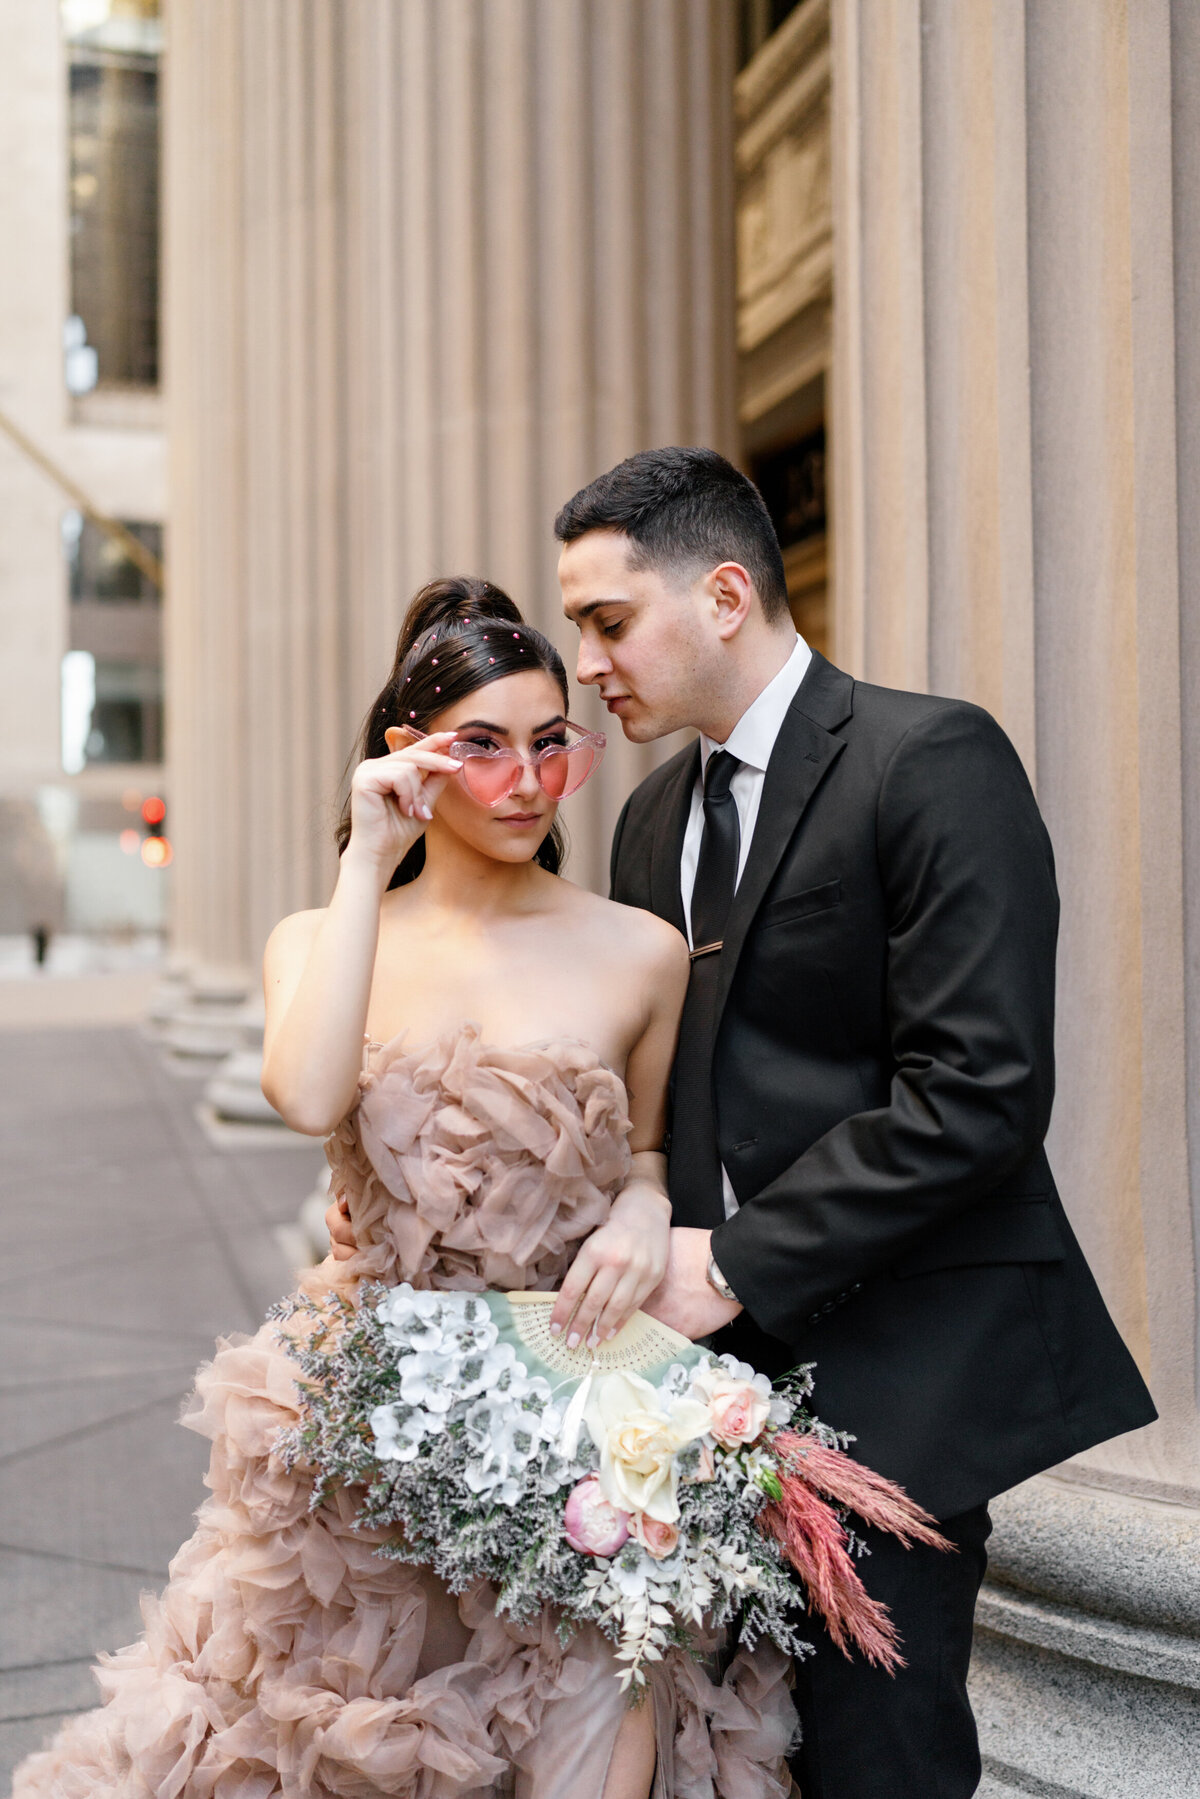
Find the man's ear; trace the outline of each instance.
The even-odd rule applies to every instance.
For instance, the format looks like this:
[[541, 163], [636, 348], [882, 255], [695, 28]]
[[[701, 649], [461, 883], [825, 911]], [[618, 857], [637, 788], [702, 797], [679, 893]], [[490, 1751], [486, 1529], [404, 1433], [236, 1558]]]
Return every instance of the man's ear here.
[[735, 562], [724, 562], [709, 572], [707, 579], [711, 598], [717, 610], [718, 635], [727, 642], [742, 628], [756, 600], [756, 592], [751, 576], [743, 566]]

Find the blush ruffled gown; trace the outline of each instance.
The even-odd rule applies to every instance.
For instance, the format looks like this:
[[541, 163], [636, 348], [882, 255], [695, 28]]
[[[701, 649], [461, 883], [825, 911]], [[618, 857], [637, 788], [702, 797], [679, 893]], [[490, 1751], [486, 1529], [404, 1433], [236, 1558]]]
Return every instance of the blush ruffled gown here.
[[[196, 1532], [175, 1557], [164, 1593], [143, 1599], [144, 1637], [100, 1662], [101, 1708], [68, 1721], [52, 1744], [16, 1770], [13, 1799], [263, 1799], [273, 1796], [422, 1799], [599, 1799], [624, 1707], [607, 1638], [589, 1627], [561, 1645], [552, 1608], [525, 1628], [496, 1613], [486, 1584], [455, 1598], [430, 1572], [384, 1560], [353, 1526], [350, 1494], [309, 1513], [310, 1483], [272, 1457], [274, 1435], [296, 1418], [294, 1368], [269, 1322], [253, 1337], [225, 1341], [201, 1372], [184, 1421], [214, 1445]], [[308, 1293], [352, 1292], [363, 1278], [442, 1288], [555, 1289], [581, 1240], [602, 1221], [629, 1168], [623, 1083], [587, 1046], [571, 1041], [499, 1050], [467, 1026], [419, 1052], [373, 1045], [358, 1104], [328, 1143], [335, 1191], [346, 1195], [360, 1248], [351, 1262], [326, 1262], [303, 1278]], [[659, 1754], [654, 1799], [783, 1799], [791, 1790], [783, 1755], [794, 1726], [787, 1658], [767, 1643], [734, 1653], [719, 1681], [689, 1655], [674, 1651], [650, 1673]]]

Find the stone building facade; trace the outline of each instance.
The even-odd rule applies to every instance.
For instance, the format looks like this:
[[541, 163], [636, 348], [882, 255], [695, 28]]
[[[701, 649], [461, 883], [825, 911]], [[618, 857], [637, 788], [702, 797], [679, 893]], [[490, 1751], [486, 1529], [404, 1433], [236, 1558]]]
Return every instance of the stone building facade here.
[[[174, 543], [169, 661], [177, 826], [177, 940], [209, 962], [253, 963], [279, 915], [324, 898], [334, 869], [330, 836], [337, 777], [364, 711], [386, 675], [406, 597], [437, 572], [486, 572], [573, 655], [558, 607], [552, 520], [557, 507], [596, 471], [649, 442], [705, 441], [737, 453], [732, 340], [732, 43], [725, 1], [409, 0], [262, 0], [180, 0], [172, 7], [167, 106], [168, 293]], [[577, 878], [603, 880], [606, 836], [625, 793], [649, 763], [616, 735], [600, 774], [570, 810]], [[583, 696], [579, 718], [602, 723]]]
[[[0, 0], [0, 158], [6, 171], [0, 289], [0, 937], [17, 938], [40, 923], [52, 930], [162, 930], [166, 915], [164, 876], [139, 858], [141, 798], [162, 788], [160, 611], [157, 592], [80, 506], [127, 524], [158, 549], [166, 506], [166, 451], [155, 355], [157, 320], [153, 244], [132, 244], [157, 233], [155, 121], [159, 28], [157, 0], [112, 0], [111, 6]], [[77, 708], [78, 742], [70, 728], [72, 667], [89, 685]]]
[[[856, 676], [975, 699], [997, 714], [1024, 757], [1055, 840], [1063, 898], [1059, 1093], [1051, 1149], [1066, 1203], [1108, 1299], [1155, 1390], [1162, 1420], [1001, 1498], [974, 1676], [991, 1794], [1200, 1794], [1200, 1419], [1197, 1412], [1197, 1206], [1200, 1190], [1200, 556], [1194, 496], [1200, 443], [1200, 13], [1184, 0], [802, 0], [737, 73], [734, 8], [719, 0], [173, 0], [168, 68], [168, 321], [173, 549], [167, 661], [180, 949], [199, 963], [251, 967], [275, 918], [327, 892], [335, 776], [388, 658], [406, 594], [439, 569], [482, 569], [558, 633], [550, 520], [560, 499], [618, 457], [653, 442], [704, 441], [744, 458], [794, 522], [788, 569], [797, 620]], [[649, 756], [619, 743], [572, 817], [578, 878], [601, 883], [607, 826]]]
[[1167, 1796], [1200, 1793], [1200, 1427], [1197, 1411], [1197, 1230], [1200, 1197], [1200, 547], [1197, 538], [1200, 257], [1200, 14], [1184, 0], [980, 0], [835, 0], [833, 41], [834, 297], [832, 440], [834, 645], [842, 664], [875, 681], [968, 696], [998, 715], [1026, 761], [1056, 848], [1063, 909], [1059, 972], [1059, 1083], [1050, 1150], [1065, 1202], [1110, 1305], [1149, 1379], [1162, 1416], [1156, 1425], [1098, 1449], [1000, 1501], [975, 1673], [991, 1774], [1025, 1792]]

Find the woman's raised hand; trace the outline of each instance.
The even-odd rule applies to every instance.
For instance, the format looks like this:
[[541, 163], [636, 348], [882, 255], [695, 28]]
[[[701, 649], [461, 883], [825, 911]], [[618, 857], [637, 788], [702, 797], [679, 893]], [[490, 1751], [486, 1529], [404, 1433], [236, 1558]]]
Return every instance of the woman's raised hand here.
[[[425, 735], [418, 742], [402, 744], [382, 757], [363, 760], [355, 770], [351, 784], [351, 834], [345, 855], [371, 861], [387, 871], [388, 877], [426, 829], [448, 777], [457, 772], [459, 764], [444, 752], [456, 737], [452, 730]], [[400, 728], [388, 733], [389, 742], [402, 736]]]

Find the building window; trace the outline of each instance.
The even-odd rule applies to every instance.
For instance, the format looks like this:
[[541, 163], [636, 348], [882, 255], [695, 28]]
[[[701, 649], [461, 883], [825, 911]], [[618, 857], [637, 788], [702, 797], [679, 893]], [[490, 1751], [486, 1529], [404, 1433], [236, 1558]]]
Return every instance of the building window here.
[[[64, 517], [62, 529], [69, 574], [69, 592], [72, 605], [124, 603], [157, 608], [161, 600], [159, 590], [125, 552], [121, 543], [75, 511]], [[124, 527], [161, 562], [163, 553], [163, 530], [158, 523], [126, 522]]]
[[93, 387], [155, 388], [159, 379], [159, 166], [160, 162], [159, 65], [162, 37], [158, 0], [61, 0], [68, 60], [71, 314], [66, 333], [67, 385], [76, 394]]
[[[97, 763], [158, 764], [163, 758], [162, 633], [160, 594], [115, 539], [78, 513], [68, 513], [63, 522], [63, 542], [68, 565], [70, 598], [69, 649], [62, 666], [62, 737], [64, 770], [71, 774]], [[125, 527], [161, 559], [163, 530], [157, 524], [128, 521]]]
[[786, 442], [749, 456], [750, 472], [768, 507], [781, 545], [791, 611], [797, 628], [812, 646], [824, 652], [827, 648], [827, 515], [825, 469], [826, 455], [825, 427], [822, 421]]
[[799, 440], [753, 460], [753, 477], [770, 511], [781, 546], [785, 550], [826, 531], [825, 433], [823, 424]]
[[802, 0], [739, 0], [739, 68], [746, 65], [772, 34], [797, 7]]

